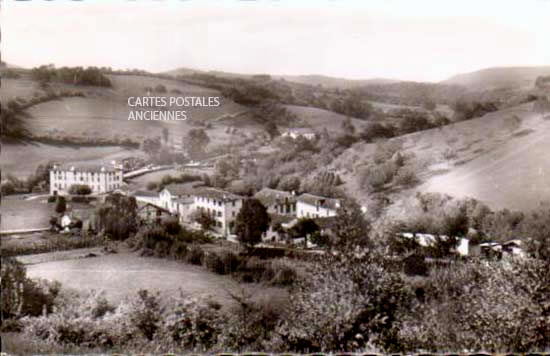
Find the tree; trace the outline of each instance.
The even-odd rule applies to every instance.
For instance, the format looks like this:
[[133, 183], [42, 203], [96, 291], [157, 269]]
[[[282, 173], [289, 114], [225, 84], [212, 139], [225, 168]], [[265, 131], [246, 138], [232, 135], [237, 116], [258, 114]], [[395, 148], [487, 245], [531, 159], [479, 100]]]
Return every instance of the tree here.
[[55, 211], [59, 214], [63, 214], [66, 210], [66, 201], [64, 197], [63, 196], [59, 196], [56, 204]]
[[144, 140], [142, 144], [142, 150], [149, 155], [153, 156], [154, 155], [158, 154], [159, 150], [160, 152], [161, 146], [160, 137], [155, 137], [157, 138], [151, 139], [149, 138]]
[[88, 195], [92, 193], [92, 190], [89, 185], [83, 184], [73, 184], [69, 189], [69, 193], [75, 195]]
[[349, 117], [348, 117], [342, 122], [341, 126], [344, 133], [345, 134], [351, 136], [355, 134], [355, 127]]
[[337, 210], [337, 217], [334, 222], [333, 227], [333, 238], [331, 242], [331, 248], [346, 254], [352, 253], [357, 248], [370, 248], [372, 245], [370, 238], [371, 225], [366, 219], [359, 206], [354, 200], [348, 199], [342, 199], [341, 203]]
[[106, 198], [105, 203], [100, 206], [97, 210], [99, 228], [103, 230], [106, 234], [116, 239], [127, 239], [132, 233], [136, 232], [137, 226], [137, 203], [135, 197], [129, 197], [118, 194], [111, 194]]
[[197, 209], [192, 213], [190, 217], [191, 221], [197, 222], [201, 227], [203, 230], [207, 231], [211, 230], [213, 226], [215, 226], [216, 221], [215, 220], [212, 216], [208, 214], [204, 211], [200, 209]]
[[306, 236], [318, 231], [319, 231], [319, 227], [313, 219], [309, 218], [302, 218], [290, 229], [290, 235], [294, 238], [306, 237]]
[[197, 158], [201, 157], [204, 153], [208, 144], [209, 144], [210, 140], [204, 129], [193, 129], [188, 132], [187, 136], [183, 140], [183, 144], [187, 146], [187, 151], [189, 155], [193, 158]]
[[266, 208], [259, 200], [252, 198], [243, 201], [242, 207], [237, 215], [235, 222], [235, 231], [239, 242], [246, 247], [250, 248], [261, 241], [262, 235], [269, 228], [270, 219]]

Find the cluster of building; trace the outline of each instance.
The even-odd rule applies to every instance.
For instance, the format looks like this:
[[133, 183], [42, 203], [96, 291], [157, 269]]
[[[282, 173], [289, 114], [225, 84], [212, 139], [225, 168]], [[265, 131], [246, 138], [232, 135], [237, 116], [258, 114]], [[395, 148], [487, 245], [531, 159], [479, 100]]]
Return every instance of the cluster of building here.
[[[511, 240], [503, 243], [495, 242], [473, 243], [469, 238], [463, 237], [459, 237], [451, 251], [460, 256], [468, 256], [472, 257], [479, 256], [501, 258], [505, 256], [510, 256], [525, 257], [525, 253], [522, 247], [522, 241], [518, 239]], [[405, 241], [414, 241], [418, 248], [424, 248], [435, 247], [438, 243], [450, 241], [450, 237], [443, 235], [437, 235], [429, 234], [404, 232], [397, 235]]]
[[[184, 183], [166, 185], [160, 192], [143, 191], [139, 190], [131, 193], [137, 200], [139, 207], [138, 215], [145, 221], [161, 220], [166, 217], [177, 217], [182, 225], [194, 225], [194, 212], [201, 211], [210, 216], [214, 222], [213, 231], [222, 236], [229, 237], [233, 235], [234, 222], [246, 197], [237, 195], [223, 190], [204, 186], [201, 180]], [[306, 193], [298, 195], [293, 192], [264, 188], [254, 196], [266, 207], [273, 224], [263, 237], [270, 240], [279, 239], [277, 225], [287, 228], [292, 227], [300, 218], [309, 218], [318, 220], [318, 226], [324, 226], [325, 219], [336, 216], [340, 204], [339, 200]], [[93, 195], [99, 195], [115, 191], [126, 193], [122, 166], [110, 165], [86, 165], [65, 164], [54, 165], [50, 171], [50, 195], [64, 195], [71, 194], [71, 187], [77, 185], [85, 185], [89, 187]]]
[[[201, 211], [210, 216], [214, 221], [213, 230], [219, 235], [230, 238], [234, 235], [234, 223], [246, 197], [234, 194], [220, 189], [203, 186], [201, 181], [167, 185], [158, 193], [147, 191], [137, 191], [132, 193], [136, 200], [150, 209], [157, 210], [156, 216], [160, 217], [164, 215], [177, 216], [181, 224], [187, 225], [193, 224], [194, 212]], [[289, 192], [268, 188], [264, 188], [254, 196], [266, 207], [271, 219], [271, 226], [264, 236], [265, 239], [274, 240], [279, 238], [275, 225], [280, 222], [283, 227], [291, 227], [301, 218], [322, 219], [336, 216], [340, 203], [338, 199], [327, 198], [306, 193], [297, 196], [294, 192]]]

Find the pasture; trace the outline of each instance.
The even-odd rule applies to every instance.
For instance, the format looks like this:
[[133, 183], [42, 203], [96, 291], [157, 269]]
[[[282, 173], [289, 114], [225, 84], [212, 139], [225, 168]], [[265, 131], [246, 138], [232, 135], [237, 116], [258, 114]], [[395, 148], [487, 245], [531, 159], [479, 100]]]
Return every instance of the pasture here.
[[74, 289], [83, 292], [91, 290], [103, 290], [110, 301], [117, 303], [126, 297], [135, 295], [141, 289], [147, 289], [151, 291], [159, 291], [163, 297], [177, 296], [181, 292], [191, 297], [201, 297], [210, 298], [225, 306], [231, 305], [232, 300], [227, 292], [238, 293], [241, 287], [250, 292], [254, 292], [254, 299], [268, 295], [285, 296], [287, 292], [281, 288], [269, 287], [253, 284], [240, 284], [228, 276], [222, 276], [208, 271], [201, 267], [166, 259], [138, 256], [134, 253], [124, 252], [124, 253], [105, 255], [96, 257], [65, 260], [27, 265], [27, 275], [32, 278], [41, 278], [60, 281], [64, 287]]
[[[290, 112], [295, 114], [300, 120], [319, 131], [326, 127], [329, 133], [341, 133], [343, 132], [341, 127], [342, 123], [346, 118], [346, 116], [330, 111], [322, 109], [310, 107], [287, 105], [286, 107]], [[353, 118], [351, 118], [353, 125], [358, 129], [367, 122], [366, 121]]]
[[55, 204], [50, 204], [41, 199], [31, 200], [24, 200], [22, 196], [7, 196], [2, 198], [2, 203], [0, 208], [2, 219], [1, 217], [0, 231], [26, 229], [45, 228], [49, 227], [49, 220], [50, 216], [55, 214]]
[[0, 164], [0, 168], [4, 174], [11, 174], [19, 178], [25, 178], [34, 173], [40, 164], [46, 164], [50, 161], [67, 162], [85, 162], [92, 163], [109, 162], [112, 160], [118, 160], [130, 156], [141, 154], [141, 151], [118, 146], [81, 147], [74, 145], [55, 145], [39, 143], [34, 143], [20, 144], [6, 143], [2, 145], [2, 159]]

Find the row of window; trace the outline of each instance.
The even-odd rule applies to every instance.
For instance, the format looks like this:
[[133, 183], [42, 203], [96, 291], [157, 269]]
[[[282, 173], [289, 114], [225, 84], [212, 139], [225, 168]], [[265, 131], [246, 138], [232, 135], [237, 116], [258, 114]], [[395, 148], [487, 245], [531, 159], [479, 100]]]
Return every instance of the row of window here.
[[[209, 198], [205, 197], [198, 196], [197, 199], [197, 201], [202, 202], [206, 202], [204, 203], [216, 205], [221, 207], [223, 205], [223, 201]], [[231, 207], [232, 206], [235, 207], [236, 205], [236, 201], [234, 200], [233, 199]]]

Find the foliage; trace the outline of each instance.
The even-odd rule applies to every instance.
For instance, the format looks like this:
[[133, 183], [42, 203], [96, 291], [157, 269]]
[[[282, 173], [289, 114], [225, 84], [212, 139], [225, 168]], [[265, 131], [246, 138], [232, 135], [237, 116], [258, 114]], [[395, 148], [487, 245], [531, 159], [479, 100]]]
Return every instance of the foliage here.
[[315, 232], [319, 231], [319, 227], [316, 222], [312, 219], [308, 218], [302, 218], [294, 225], [293, 225], [289, 232], [290, 236], [294, 238], [298, 238], [313, 234]]
[[235, 231], [238, 241], [243, 245], [249, 248], [260, 242], [262, 238], [262, 234], [267, 230], [269, 226], [270, 218], [267, 212], [267, 208], [257, 199], [248, 199], [244, 200], [241, 208], [235, 219]]
[[123, 240], [128, 238], [132, 234], [136, 232], [137, 226], [137, 203], [135, 197], [129, 197], [118, 194], [112, 194], [107, 196], [103, 204], [97, 208], [97, 212], [99, 227], [101, 229], [109, 236], [115, 239]]
[[103, 74], [99, 68], [95, 67], [89, 67], [85, 68], [79, 67], [66, 67], [56, 68], [52, 65], [41, 65], [43, 66], [33, 68], [31, 71], [31, 79], [32, 79], [41, 83], [46, 83], [54, 81], [57, 81], [69, 84], [78, 85], [86, 85], [106, 87], [112, 87], [110, 80], [105, 76]]
[[92, 193], [92, 190], [89, 185], [83, 184], [74, 184], [69, 188], [69, 192], [70, 194], [83, 195], [88, 195]]
[[215, 226], [216, 222], [216, 221], [213, 217], [203, 210], [201, 209], [196, 209], [190, 216], [191, 220], [197, 222], [201, 227], [204, 231], [209, 231]]
[[194, 159], [200, 159], [204, 154], [207, 146], [210, 142], [210, 139], [204, 129], [191, 129], [183, 139], [183, 147], [185, 147], [189, 156]]
[[63, 196], [59, 196], [57, 199], [55, 210], [58, 214], [63, 214], [66, 210], [66, 200]]

